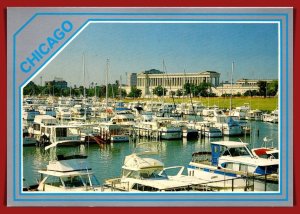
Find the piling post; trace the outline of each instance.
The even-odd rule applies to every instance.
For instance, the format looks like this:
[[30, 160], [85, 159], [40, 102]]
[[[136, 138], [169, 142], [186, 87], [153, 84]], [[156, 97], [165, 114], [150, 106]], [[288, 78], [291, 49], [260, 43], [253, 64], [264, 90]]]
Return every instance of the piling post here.
[[265, 186], [264, 190], [267, 191], [267, 174], [265, 174]]

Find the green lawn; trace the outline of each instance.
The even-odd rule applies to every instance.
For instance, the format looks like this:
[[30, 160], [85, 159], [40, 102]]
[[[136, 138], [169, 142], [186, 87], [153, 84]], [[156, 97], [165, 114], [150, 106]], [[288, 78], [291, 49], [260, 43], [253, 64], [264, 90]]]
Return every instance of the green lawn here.
[[[250, 105], [251, 109], [258, 109], [264, 111], [269, 111], [269, 112], [277, 108], [278, 108], [278, 97], [262, 98], [264, 97], [233, 97], [232, 100], [232, 108], [233, 108], [247, 104]], [[201, 102], [203, 105], [208, 106], [218, 105], [220, 108], [225, 108], [229, 109], [230, 107], [230, 99], [229, 97], [223, 98], [225, 97], [211, 97], [209, 98], [192, 98], [192, 102]], [[190, 103], [191, 102], [189, 98], [174, 98], [175, 103], [189, 102]], [[136, 101], [138, 100], [143, 101], [150, 101], [151, 99], [144, 98], [141, 98], [137, 99], [126, 99], [123, 101], [127, 102]], [[164, 101], [172, 103], [173, 102], [172, 98], [165, 98]], [[154, 97], [153, 101], [158, 101], [159, 99]]]

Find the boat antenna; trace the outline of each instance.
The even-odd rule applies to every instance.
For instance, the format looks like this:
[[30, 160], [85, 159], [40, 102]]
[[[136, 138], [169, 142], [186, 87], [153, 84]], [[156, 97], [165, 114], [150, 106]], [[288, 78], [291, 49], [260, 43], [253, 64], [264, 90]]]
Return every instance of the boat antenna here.
[[83, 73], [84, 87], [83, 85], [84, 93], [83, 103], [84, 107], [84, 120], [86, 120], [86, 89], [85, 74], [85, 55], [83, 52]]
[[185, 80], [185, 68], [184, 70], [184, 75], [182, 87], [182, 103], [184, 103], [184, 94], [185, 90], [184, 92], [184, 86], [186, 81]]
[[164, 62], [164, 58], [163, 61], [163, 74], [162, 85], [163, 93], [162, 100], [164, 104], [164, 100], [165, 88], [165, 82], [166, 84], [165, 80], [165, 76], [164, 67], [165, 63]]

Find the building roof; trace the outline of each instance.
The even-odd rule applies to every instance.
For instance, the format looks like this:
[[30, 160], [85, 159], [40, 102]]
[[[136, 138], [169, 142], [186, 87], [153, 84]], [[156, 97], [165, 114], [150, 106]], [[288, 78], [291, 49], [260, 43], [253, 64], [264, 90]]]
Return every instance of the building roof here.
[[154, 69], [150, 69], [152, 70], [145, 71], [138, 74], [139, 75], [151, 74], [156, 75], [163, 75], [167, 77], [170, 76], [174, 75], [175, 76], [187, 76], [194, 75], [192, 76], [199, 75], [207, 75], [205, 76], [209, 75], [209, 76], [211, 75], [215, 77], [216, 76], [220, 76], [220, 73], [215, 71], [200, 71], [196, 72], [182, 73], [168, 73], [162, 72]]
[[149, 69], [151, 70], [147, 70], [141, 73], [148, 74], [161, 74], [165, 73], [161, 71], [156, 69]]
[[200, 74], [221, 74], [215, 71], [203, 71], [205, 72], [200, 72]]

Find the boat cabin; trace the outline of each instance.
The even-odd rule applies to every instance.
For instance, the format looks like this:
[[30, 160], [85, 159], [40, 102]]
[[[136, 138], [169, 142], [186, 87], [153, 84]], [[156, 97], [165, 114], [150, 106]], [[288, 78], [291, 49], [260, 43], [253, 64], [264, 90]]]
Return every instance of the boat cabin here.
[[266, 159], [254, 157], [254, 156], [248, 148], [247, 143], [231, 141], [221, 141], [217, 142], [211, 142], [212, 161], [211, 162], [213, 166], [216, 166], [221, 169], [233, 170], [233, 171], [246, 173], [261, 174], [259, 175], [277, 173], [279, 164], [278, 160]]

